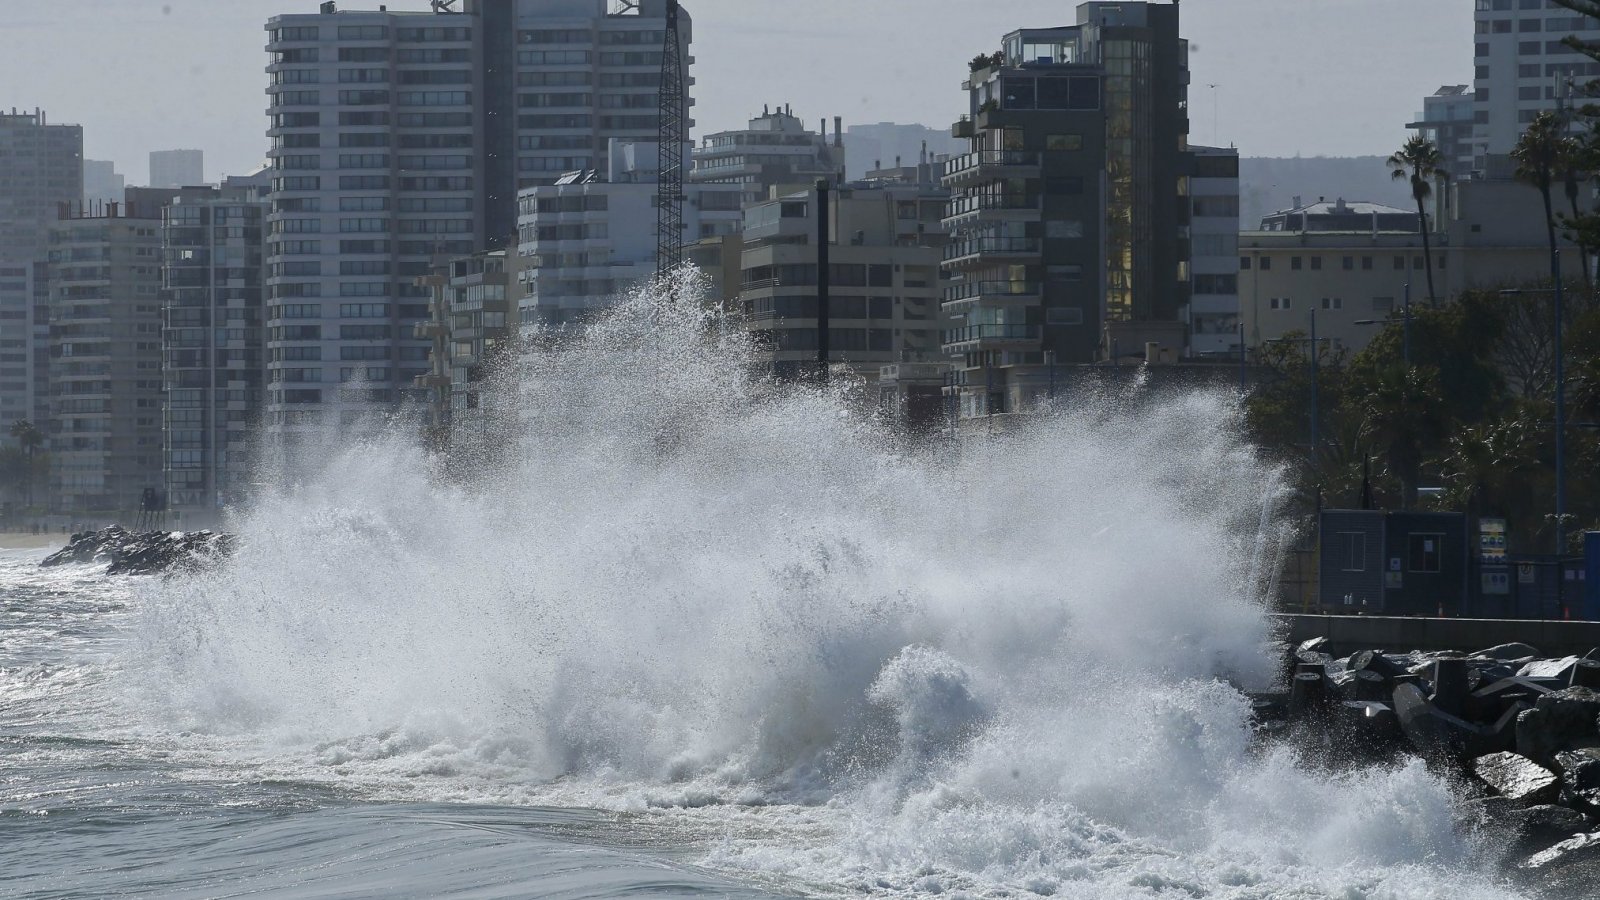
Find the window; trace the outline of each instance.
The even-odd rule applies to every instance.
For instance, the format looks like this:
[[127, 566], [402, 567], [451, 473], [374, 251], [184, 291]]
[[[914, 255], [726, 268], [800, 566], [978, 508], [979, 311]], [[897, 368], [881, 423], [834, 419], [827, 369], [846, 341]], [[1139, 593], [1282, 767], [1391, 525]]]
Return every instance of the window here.
[[1272, 267], [1271, 265], [1272, 261], [1271, 257], [1264, 256], [1260, 258], [1258, 268], [1262, 271], [1269, 271]]
[[1374, 258], [1371, 256], [1363, 256], [1361, 259], [1361, 266], [1363, 271], [1371, 271], [1374, 267]]
[[[1528, 56], [1541, 55], [1543, 48], [1542, 42], [1535, 41], [1523, 41], [1518, 43], [1518, 56]], [[1485, 52], [1479, 55], [1487, 56], [1487, 44], [1479, 45], [1484, 48]]]
[[1524, 33], [1529, 32], [1535, 32], [1540, 30], [1540, 21], [1536, 19], [1526, 18], [1519, 21], [1517, 30]]
[[1270, 299], [1270, 308], [1274, 310], [1288, 310], [1292, 308], [1292, 303], [1291, 298], [1286, 297], [1280, 298], [1275, 297]]
[[1342, 260], [1342, 268], [1347, 271], [1354, 270], [1355, 267], [1354, 262], [1354, 257], [1346, 256]]
[[1509, 19], [1493, 20], [1491, 31], [1496, 34], [1503, 33], [1512, 33], [1511, 22]]
[[1322, 268], [1322, 258], [1319, 256], [1312, 256], [1310, 259], [1310, 268], [1315, 271], [1320, 271]]
[[1291, 270], [1301, 270], [1303, 266], [1302, 258], [1298, 256], [1293, 256], [1291, 259]]
[[1393, 259], [1393, 268], [1398, 271], [1403, 271], [1405, 268], [1405, 258], [1402, 256], [1395, 256]]
[[1342, 298], [1322, 298], [1320, 307], [1324, 310], [1338, 310], [1342, 309]]
[[1518, 88], [1518, 99], [1522, 101], [1538, 100], [1541, 99], [1542, 91], [1540, 87], [1534, 86], [1532, 87], [1522, 87]]
[[1444, 535], [1440, 533], [1413, 533], [1408, 536], [1408, 570], [1414, 573], [1441, 573], [1441, 555]]
[[1545, 45], [1545, 52], [1548, 54], [1560, 54], [1574, 52], [1561, 41], [1548, 41]]
[[[1518, 67], [1518, 78], [1535, 78], [1540, 77], [1540, 66], [1536, 63], [1532, 64], [1520, 64]], [[1487, 70], [1479, 78], [1489, 78]], [[1488, 67], [1481, 67], [1486, 69]]]
[[1240, 270], [1251, 270], [1251, 257], [1240, 257], [1239, 264]]
[[1195, 274], [1193, 282], [1193, 293], [1208, 295], [1232, 295], [1238, 292], [1237, 275], [1201, 274]]
[[387, 40], [388, 30], [386, 26], [340, 26], [338, 30], [338, 39], [342, 41], [365, 40]]
[[1343, 551], [1342, 571], [1353, 572], [1361, 572], [1366, 570], [1366, 534], [1361, 532], [1342, 532], [1337, 535], [1337, 544]]
[[1046, 139], [1046, 149], [1052, 151], [1080, 151], [1083, 146], [1083, 139], [1081, 134], [1049, 134]]

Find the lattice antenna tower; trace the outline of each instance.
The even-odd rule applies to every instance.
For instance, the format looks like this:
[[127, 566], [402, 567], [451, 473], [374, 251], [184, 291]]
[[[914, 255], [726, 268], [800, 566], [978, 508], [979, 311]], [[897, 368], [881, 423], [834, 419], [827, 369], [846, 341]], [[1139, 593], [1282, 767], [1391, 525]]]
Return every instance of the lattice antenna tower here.
[[658, 182], [657, 279], [665, 284], [682, 265], [684, 232], [684, 151], [687, 111], [682, 45], [680, 40], [678, 0], [667, 0], [665, 31], [661, 73], [658, 145], [660, 158]]

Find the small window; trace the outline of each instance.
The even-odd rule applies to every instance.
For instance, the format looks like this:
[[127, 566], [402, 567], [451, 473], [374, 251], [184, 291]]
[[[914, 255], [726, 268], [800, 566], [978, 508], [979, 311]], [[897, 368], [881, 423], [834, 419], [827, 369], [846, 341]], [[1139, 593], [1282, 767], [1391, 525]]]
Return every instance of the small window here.
[[1258, 269], [1262, 271], [1269, 271], [1272, 267], [1271, 265], [1272, 261], [1271, 257], [1260, 257]]
[[1251, 270], [1251, 257], [1240, 257], [1239, 266], [1240, 270]]
[[1291, 259], [1291, 270], [1301, 270], [1303, 266], [1302, 257], [1294, 256]]
[[1342, 268], [1347, 271], [1354, 270], [1354, 257], [1347, 256], [1342, 258]]
[[1409, 564], [1409, 571], [1415, 573], [1441, 573], [1441, 554], [1444, 535], [1440, 533], [1415, 533], [1408, 536]]
[[1374, 268], [1374, 258], [1370, 256], [1364, 256], [1361, 258], [1362, 262], [1362, 270], [1369, 271]]
[[1393, 259], [1393, 268], [1398, 271], [1403, 271], [1405, 268], [1405, 258], [1402, 256], [1395, 256]]
[[1361, 572], [1366, 571], [1366, 534], [1361, 532], [1341, 532], [1338, 536], [1338, 544], [1345, 553], [1341, 571], [1354, 572]]
[[1081, 151], [1083, 146], [1083, 138], [1081, 134], [1051, 134], [1046, 137], [1046, 149], [1052, 151]]
[[1319, 256], [1312, 256], [1310, 259], [1311, 269], [1315, 271], [1320, 271], [1322, 268], [1322, 258]]

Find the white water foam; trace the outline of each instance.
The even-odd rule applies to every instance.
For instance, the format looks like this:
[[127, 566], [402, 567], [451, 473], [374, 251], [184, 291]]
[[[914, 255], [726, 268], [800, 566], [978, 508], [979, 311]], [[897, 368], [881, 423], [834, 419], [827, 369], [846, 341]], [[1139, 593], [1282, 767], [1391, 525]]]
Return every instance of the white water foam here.
[[1261, 600], [1283, 536], [1276, 513], [1284, 485], [1240, 438], [1240, 413], [1231, 398], [1201, 393], [1150, 397], [1111, 389], [1065, 403], [1059, 414], [1006, 436], [919, 448], [856, 413], [850, 385], [821, 390], [748, 380], [751, 348], [719, 323], [644, 293], [575, 343], [531, 354], [505, 382], [517, 395], [465, 461], [431, 460], [404, 434], [339, 451], [242, 521], [243, 549], [226, 569], [149, 590], [131, 698], [160, 727], [208, 734], [266, 770], [398, 799], [603, 806], [666, 822], [706, 843], [709, 864], [809, 890], [1091, 897], [1509, 897], [1475, 869], [1470, 846], [1453, 833], [1449, 787], [1415, 766], [1338, 777], [1314, 773], [1287, 749], [1258, 755], [1249, 747], [1247, 702], [1229, 683], [1262, 687], [1274, 672]]

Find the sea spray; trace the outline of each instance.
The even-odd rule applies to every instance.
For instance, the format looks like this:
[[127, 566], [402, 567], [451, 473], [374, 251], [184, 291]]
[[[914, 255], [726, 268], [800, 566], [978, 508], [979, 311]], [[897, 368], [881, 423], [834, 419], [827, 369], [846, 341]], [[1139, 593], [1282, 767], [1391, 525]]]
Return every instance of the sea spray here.
[[1000, 436], [908, 442], [858, 410], [857, 387], [781, 384], [757, 378], [757, 352], [739, 332], [693, 308], [641, 292], [575, 339], [543, 335], [486, 396], [484, 417], [459, 423], [464, 453], [430, 458], [406, 430], [327, 453], [241, 521], [242, 550], [226, 568], [157, 587], [146, 600], [137, 702], [166, 727], [226, 735], [263, 768], [385, 797], [592, 805], [654, 813], [716, 840], [708, 861], [728, 869], [876, 892], [1056, 893], [1061, 896], [1399, 897], [1496, 895], [1452, 832], [1448, 790], [1416, 766], [1337, 778], [1309, 773], [1288, 751], [1252, 755], [1247, 701], [1230, 685], [1265, 686], [1275, 671], [1263, 601], [1284, 538], [1281, 477], [1243, 441], [1235, 397], [1108, 387], [1065, 398], [1056, 411]]

